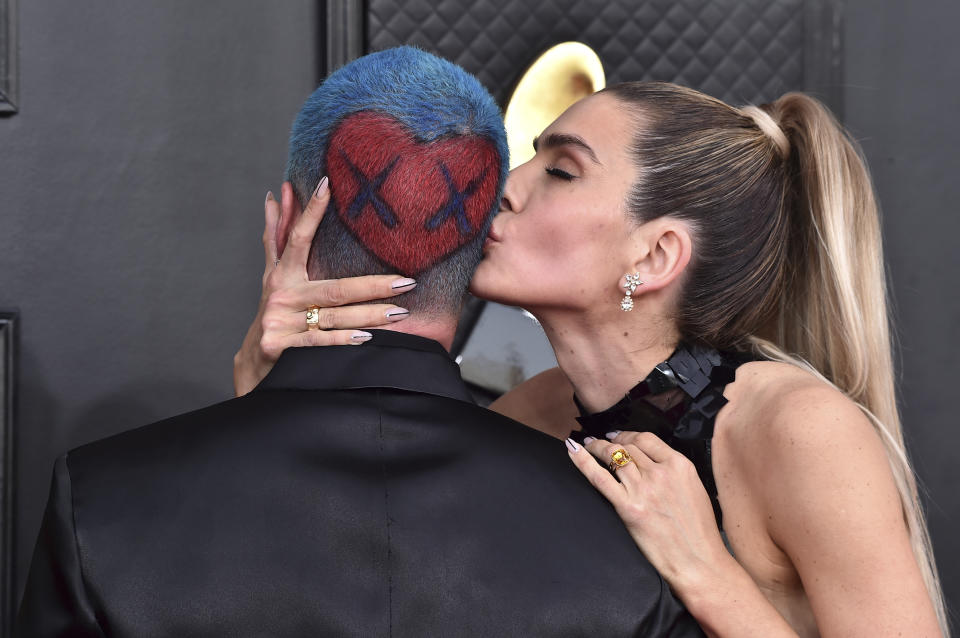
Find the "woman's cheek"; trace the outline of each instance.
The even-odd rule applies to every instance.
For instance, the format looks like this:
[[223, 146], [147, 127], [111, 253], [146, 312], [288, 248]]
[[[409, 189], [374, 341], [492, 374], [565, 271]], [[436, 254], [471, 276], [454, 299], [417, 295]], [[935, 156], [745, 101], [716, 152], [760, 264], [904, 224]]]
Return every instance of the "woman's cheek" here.
[[520, 277], [515, 268], [511, 267], [511, 261], [504, 251], [504, 245], [498, 245], [488, 251], [478, 266], [471, 281], [470, 292], [475, 295], [482, 298], [497, 301], [501, 301], [513, 296], [516, 291], [512, 291]]
[[579, 253], [584, 239], [583, 233], [586, 229], [578, 229], [575, 224], [556, 219], [545, 223], [539, 228], [530, 247], [532, 252], [536, 254], [537, 261], [542, 263], [544, 267], [556, 267], [558, 263], [562, 264], [569, 263], [571, 259]]

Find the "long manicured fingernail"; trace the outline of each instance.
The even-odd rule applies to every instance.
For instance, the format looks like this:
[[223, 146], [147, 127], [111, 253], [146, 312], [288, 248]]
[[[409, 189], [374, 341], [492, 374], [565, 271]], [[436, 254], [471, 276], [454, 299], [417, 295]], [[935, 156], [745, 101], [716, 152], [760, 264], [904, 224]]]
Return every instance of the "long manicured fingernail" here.
[[596, 438], [589, 436], [584, 439], [584, 445], [587, 445], [597, 440]]
[[391, 287], [394, 291], [405, 292], [415, 287], [417, 283], [415, 279], [409, 278], [401, 278], [403, 279], [398, 279], [391, 283]]
[[565, 441], [567, 448], [572, 452], [576, 453], [581, 449], [579, 445], [569, 437]]
[[608, 432], [605, 434], [606, 438], [613, 440], [617, 435], [619, 435], [621, 431], [617, 430], [613, 430], [615, 431]]
[[325, 193], [328, 187], [328, 180], [327, 176], [323, 176], [320, 180], [316, 189], [315, 188], [314, 196], [318, 198]]
[[271, 201], [275, 201], [275, 198], [272, 192], [273, 191], [268, 190], [266, 194], [265, 201], [267, 202]]
[[390, 310], [385, 313], [387, 319], [393, 322], [399, 321], [407, 318], [410, 314], [408, 310], [400, 307]]
[[351, 343], [356, 344], [361, 344], [371, 339], [373, 335], [371, 333], [363, 331], [355, 331], [351, 336]]

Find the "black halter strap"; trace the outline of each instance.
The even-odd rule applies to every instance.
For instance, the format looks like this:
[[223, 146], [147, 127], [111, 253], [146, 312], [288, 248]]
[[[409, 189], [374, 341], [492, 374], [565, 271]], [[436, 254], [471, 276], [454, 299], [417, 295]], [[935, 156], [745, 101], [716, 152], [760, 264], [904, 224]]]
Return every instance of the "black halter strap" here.
[[[583, 430], [571, 433], [571, 437], [581, 443], [586, 435], [601, 439], [611, 430], [646, 431], [654, 433], [693, 462], [711, 499], [718, 525], [722, 530], [722, 513], [719, 505], [711, 458], [711, 442], [716, 416], [728, 401], [723, 395], [726, 385], [734, 380], [737, 366], [756, 358], [749, 354], [723, 352], [701, 345], [681, 343], [669, 358], [655, 367], [650, 374], [627, 393], [625, 397], [607, 410], [590, 415], [575, 395], [574, 400], [581, 414], [577, 419]], [[680, 401], [665, 409], [658, 408], [651, 399], [677, 389], [681, 390]]]

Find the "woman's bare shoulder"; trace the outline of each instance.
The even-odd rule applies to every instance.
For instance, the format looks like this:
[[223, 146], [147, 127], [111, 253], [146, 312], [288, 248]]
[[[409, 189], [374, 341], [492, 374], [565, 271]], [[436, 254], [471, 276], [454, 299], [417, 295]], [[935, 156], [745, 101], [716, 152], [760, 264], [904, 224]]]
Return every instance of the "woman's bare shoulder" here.
[[552, 368], [538, 374], [525, 381], [499, 398], [488, 407], [493, 410], [520, 422], [558, 438], [565, 438], [572, 429], [580, 429], [574, 418], [578, 414], [573, 400], [573, 388], [569, 380], [560, 368]]
[[843, 405], [856, 408], [856, 404], [837, 388], [811, 371], [794, 364], [774, 361], [754, 361], [742, 365], [737, 369], [735, 382], [728, 386], [729, 391], [724, 394], [732, 401], [740, 401], [752, 407], [751, 414], [758, 418], [768, 419], [785, 411], [790, 413], [814, 404], [827, 404], [832, 407]]
[[[881, 442], [875, 428], [861, 408], [856, 403], [834, 386], [813, 373], [794, 364], [768, 361], [746, 363], [738, 368], [735, 382], [729, 385], [725, 395], [730, 401], [730, 409], [724, 424], [730, 434], [730, 442], [741, 451], [744, 462], [764, 465], [767, 470], [774, 471], [777, 463], [797, 457], [798, 447], [813, 451], [826, 447], [861, 447], [864, 441], [880, 446]], [[760, 448], [765, 453], [758, 455]]]

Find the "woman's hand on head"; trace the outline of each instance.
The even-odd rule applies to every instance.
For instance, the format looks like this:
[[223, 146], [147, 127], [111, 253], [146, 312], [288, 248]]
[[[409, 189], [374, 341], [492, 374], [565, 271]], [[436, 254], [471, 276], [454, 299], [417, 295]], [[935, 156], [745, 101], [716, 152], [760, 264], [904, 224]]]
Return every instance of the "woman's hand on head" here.
[[[323, 178], [300, 216], [295, 220], [282, 220], [281, 204], [268, 192], [265, 202], [265, 226], [263, 237], [265, 268], [262, 280], [262, 293], [257, 313], [234, 359], [234, 386], [237, 397], [246, 394], [264, 378], [284, 350], [291, 347], [334, 345], [359, 345], [370, 338], [370, 334], [362, 330], [396, 322], [408, 316], [406, 310], [391, 304], [348, 305], [396, 296], [411, 290], [416, 286], [414, 280], [395, 275], [375, 275], [333, 280], [310, 280], [307, 273], [307, 263], [313, 238], [326, 211], [330, 196], [327, 179]], [[319, 306], [317, 329], [307, 329], [307, 309], [312, 306]]]

